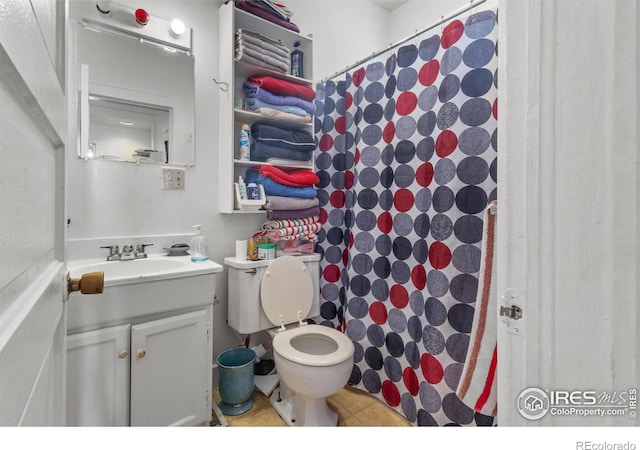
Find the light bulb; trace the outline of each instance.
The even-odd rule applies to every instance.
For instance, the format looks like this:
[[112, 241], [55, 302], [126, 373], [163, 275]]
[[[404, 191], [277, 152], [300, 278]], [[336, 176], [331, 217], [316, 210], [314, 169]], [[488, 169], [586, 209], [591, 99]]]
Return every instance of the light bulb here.
[[184, 22], [179, 19], [173, 19], [170, 24], [170, 32], [171, 36], [175, 38], [179, 38], [185, 32], [186, 28]]
[[149, 14], [145, 10], [140, 8], [136, 10], [134, 15], [135, 15], [136, 22], [141, 25], [147, 25], [147, 24], [149, 20]]

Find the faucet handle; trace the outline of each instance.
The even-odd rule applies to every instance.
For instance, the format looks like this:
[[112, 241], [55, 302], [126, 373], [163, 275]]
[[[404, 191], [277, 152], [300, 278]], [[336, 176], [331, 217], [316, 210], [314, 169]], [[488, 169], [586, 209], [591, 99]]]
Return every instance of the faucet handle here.
[[146, 258], [147, 256], [145, 249], [147, 246], [151, 246], [154, 244], [137, 244], [135, 254], [137, 258]]
[[109, 249], [109, 254], [107, 258], [107, 261], [112, 261], [121, 259], [120, 258], [120, 254], [118, 245], [115, 245], [111, 246], [102, 246], [99, 248]]
[[119, 255], [119, 249], [118, 245], [114, 245], [112, 246], [102, 246], [99, 248], [108, 249], [110, 250], [109, 256]]

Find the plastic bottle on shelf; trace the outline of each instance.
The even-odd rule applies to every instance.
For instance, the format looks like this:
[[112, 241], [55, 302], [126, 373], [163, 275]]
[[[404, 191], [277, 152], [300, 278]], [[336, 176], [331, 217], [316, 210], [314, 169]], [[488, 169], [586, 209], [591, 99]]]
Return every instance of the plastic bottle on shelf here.
[[259, 200], [260, 198], [260, 194], [259, 189], [256, 183], [250, 183], [246, 185], [247, 194], [247, 198], [250, 200]]
[[240, 160], [250, 160], [250, 145], [249, 141], [250, 137], [250, 126], [247, 124], [242, 124], [240, 130], [240, 139], [239, 143], [240, 153]]
[[297, 41], [294, 44], [294, 50], [290, 53], [291, 61], [291, 75], [302, 78], [304, 77], [303, 72], [303, 52], [298, 48], [301, 42]]
[[238, 176], [238, 186], [241, 200], [246, 200], [248, 199], [247, 192], [247, 188], [242, 176]]
[[198, 262], [205, 261], [209, 259], [206, 255], [205, 247], [204, 238], [202, 234], [202, 225], [193, 225], [194, 232], [194, 236], [191, 243], [191, 262]]

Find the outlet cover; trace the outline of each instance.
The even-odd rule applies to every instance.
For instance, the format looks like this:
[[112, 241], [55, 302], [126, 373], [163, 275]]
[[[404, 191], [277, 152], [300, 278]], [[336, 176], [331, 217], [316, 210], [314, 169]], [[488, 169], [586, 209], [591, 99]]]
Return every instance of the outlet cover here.
[[184, 190], [185, 186], [185, 170], [178, 168], [163, 168], [163, 190]]

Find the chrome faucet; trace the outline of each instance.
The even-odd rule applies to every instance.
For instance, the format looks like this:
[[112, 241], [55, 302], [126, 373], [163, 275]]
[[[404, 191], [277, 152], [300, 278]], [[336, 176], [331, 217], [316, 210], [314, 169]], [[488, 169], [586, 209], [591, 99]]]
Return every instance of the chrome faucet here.
[[135, 259], [134, 251], [133, 249], [133, 245], [123, 245], [122, 252], [120, 256], [120, 261], [127, 260], [131, 260]]
[[117, 261], [121, 259], [120, 254], [119, 247], [116, 245], [112, 246], [101, 246], [100, 248], [110, 249], [109, 250], [109, 254], [107, 257], [107, 261]]
[[148, 256], [145, 250], [146, 247], [154, 244], [137, 244], [134, 252], [133, 245], [123, 245], [121, 253], [118, 245], [108, 246], [101, 246], [101, 248], [109, 249], [109, 254], [107, 257], [107, 261], [122, 261], [138, 259], [145, 258]]

